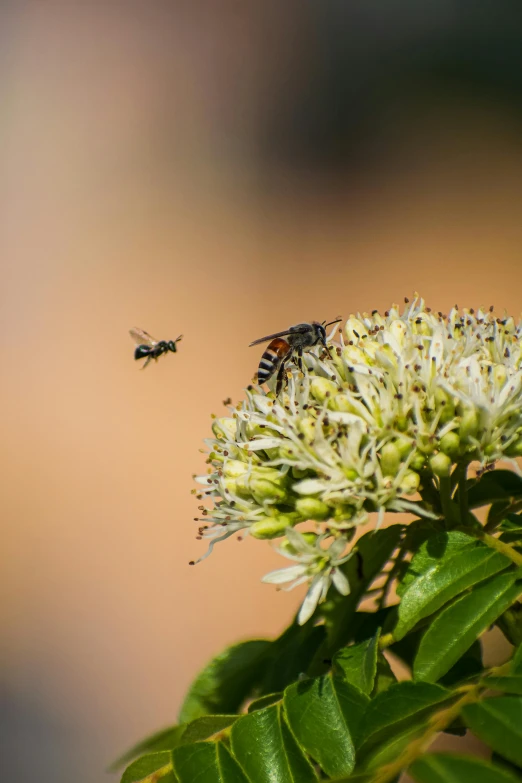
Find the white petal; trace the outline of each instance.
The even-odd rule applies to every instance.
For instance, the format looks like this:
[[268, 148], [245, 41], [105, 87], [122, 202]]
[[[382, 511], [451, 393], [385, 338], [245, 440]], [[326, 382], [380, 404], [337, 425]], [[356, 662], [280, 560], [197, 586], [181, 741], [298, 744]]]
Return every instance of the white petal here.
[[331, 560], [338, 560], [346, 548], [347, 542], [344, 537], [340, 537], [333, 542], [328, 549], [328, 555]]
[[264, 449], [268, 449], [276, 447], [280, 445], [284, 442], [281, 438], [271, 437], [273, 438], [261, 438], [246, 442], [236, 444], [248, 451], [254, 451]]
[[292, 566], [270, 572], [263, 576], [261, 580], [264, 583], [280, 584], [291, 581], [300, 577], [306, 573], [306, 566], [299, 565], [297, 566]]
[[331, 573], [331, 579], [338, 592], [344, 595], [348, 595], [350, 592], [350, 586], [348, 580], [342, 571], [338, 569], [333, 569]]
[[322, 592], [323, 582], [323, 575], [316, 575], [313, 580], [301, 607], [298, 616], [298, 624], [303, 625], [311, 617], [317, 606]]
[[320, 554], [312, 544], [308, 543], [302, 534], [292, 527], [287, 527], [285, 530], [285, 535], [290, 544], [300, 553], [313, 556], [315, 558]]
[[293, 490], [299, 494], [307, 495], [311, 495], [320, 493], [324, 492], [327, 488], [324, 482], [316, 479], [306, 479], [293, 485]]

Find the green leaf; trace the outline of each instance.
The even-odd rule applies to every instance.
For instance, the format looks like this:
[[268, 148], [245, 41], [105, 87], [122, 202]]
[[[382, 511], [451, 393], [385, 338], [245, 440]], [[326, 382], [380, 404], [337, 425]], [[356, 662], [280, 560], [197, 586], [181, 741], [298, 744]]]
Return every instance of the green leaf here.
[[121, 783], [153, 783], [178, 783], [177, 779], [173, 771], [172, 752], [165, 751], [146, 755], [132, 763], [125, 771], [121, 779]]
[[518, 779], [505, 770], [481, 759], [442, 753], [425, 755], [416, 760], [409, 768], [408, 773], [419, 783], [476, 783], [517, 783]]
[[517, 765], [522, 766], [522, 699], [511, 695], [486, 699], [478, 703], [466, 705], [463, 709], [462, 714], [464, 720], [473, 733], [495, 751]]
[[185, 727], [178, 744], [186, 744], [193, 743], [208, 739], [214, 735], [219, 733], [231, 726], [238, 718], [238, 715], [213, 715], [211, 716], [204, 716], [193, 721]]
[[249, 783], [247, 778], [224, 744], [220, 742], [201, 742], [179, 747], [173, 752], [174, 762], [174, 767], [180, 783], [221, 783]]
[[522, 695], [522, 675], [517, 675], [511, 676], [498, 677], [488, 677], [484, 679], [484, 683], [490, 689], [512, 694]]
[[206, 714], [229, 714], [237, 712], [243, 703], [249, 696], [264, 675], [266, 654], [270, 650], [271, 642], [264, 640], [250, 640], [227, 648], [204, 667], [191, 686], [181, 708], [179, 718], [180, 722], [187, 723]]
[[339, 677], [327, 675], [320, 678], [302, 681], [291, 686], [285, 691], [284, 704], [287, 719], [294, 734], [300, 744], [329, 776], [348, 774], [353, 770], [355, 763], [355, 752], [354, 741], [362, 715], [369, 701], [368, 697]]
[[393, 633], [395, 639], [400, 640], [423, 618], [430, 616], [455, 597], [472, 586], [511, 566], [510, 559], [479, 542], [474, 542], [456, 552], [444, 556], [433, 566], [418, 577], [404, 593], [398, 608], [398, 621]]
[[334, 674], [341, 673], [345, 680], [367, 695], [372, 692], [377, 671], [377, 661], [379, 634], [379, 630], [373, 637], [367, 640], [343, 649], [334, 656], [333, 668]]
[[480, 639], [476, 639], [471, 646], [446, 673], [440, 678], [439, 683], [447, 687], [451, 687], [464, 680], [466, 680], [482, 673], [484, 669], [482, 658], [482, 644]]
[[357, 757], [364, 767], [374, 767], [392, 760], [408, 745], [412, 738], [423, 731], [427, 719], [440, 705], [453, 697], [452, 692], [438, 685], [403, 681], [390, 686], [387, 690], [375, 696], [364, 714], [360, 727], [360, 746], [357, 751]]
[[181, 724], [164, 729], [151, 735], [138, 743], [119, 757], [109, 768], [109, 772], [116, 771], [133, 759], [146, 753], [151, 753], [173, 749], [179, 742], [179, 740], [186, 728], [186, 724]]
[[341, 567], [350, 584], [351, 590], [349, 596], [342, 596], [332, 590], [327, 601], [319, 606], [317, 611], [318, 615], [324, 617], [328, 635], [329, 651], [330, 657], [339, 649], [352, 639], [351, 620], [359, 602], [371, 583], [380, 573], [399, 543], [403, 530], [402, 525], [394, 525], [365, 534], [357, 543], [358, 556], [352, 558]]
[[297, 680], [299, 676], [309, 673], [310, 667], [314, 658], [326, 640], [326, 630], [324, 626], [315, 626], [310, 622], [303, 626], [299, 626], [296, 621], [278, 638], [272, 644], [267, 657], [265, 673], [261, 684], [260, 691], [262, 695], [266, 695], [284, 690], [286, 686]]
[[522, 514], [507, 513], [499, 526], [503, 532], [500, 538], [503, 541], [510, 543], [516, 542], [522, 540]]
[[252, 783], [311, 783], [318, 780], [313, 769], [291, 733], [283, 718], [280, 705], [275, 705], [244, 716], [235, 723], [231, 732], [231, 744], [234, 755]]
[[401, 579], [401, 583], [397, 591], [398, 595], [402, 597], [406, 591], [417, 578], [442, 562], [447, 561], [460, 551], [476, 541], [472, 536], [460, 531], [440, 531], [423, 540]]
[[512, 471], [500, 469], [485, 473], [476, 484], [469, 489], [468, 494], [468, 499], [469, 507], [473, 508], [490, 504], [494, 502], [522, 496], [522, 478]]
[[505, 574], [501, 574], [476, 587], [442, 611], [434, 620], [423, 635], [414, 663], [413, 672], [415, 679], [434, 682], [444, 675], [472, 645], [476, 638], [482, 634], [516, 599], [522, 591], [522, 584], [515, 579], [520, 578], [520, 570]]
[[511, 674], [522, 674], [522, 643], [516, 649], [513, 656], [511, 666]]
[[251, 702], [248, 706], [248, 713], [254, 712], [260, 709], [270, 706], [275, 703], [282, 700], [283, 696], [282, 691], [277, 693], [265, 695]]
[[379, 651], [377, 659], [377, 669], [374, 687], [372, 694], [372, 696], [376, 694], [384, 691], [397, 682], [397, 679], [387, 659], [381, 650]]

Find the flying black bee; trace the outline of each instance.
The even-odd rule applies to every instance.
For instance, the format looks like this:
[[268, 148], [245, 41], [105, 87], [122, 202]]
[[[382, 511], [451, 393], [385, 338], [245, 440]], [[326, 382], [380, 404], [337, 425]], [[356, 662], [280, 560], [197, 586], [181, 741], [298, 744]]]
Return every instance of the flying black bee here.
[[170, 351], [177, 352], [176, 343], [182, 339], [183, 335], [178, 336], [175, 340], [165, 340], [157, 341], [145, 331], [137, 328], [130, 329], [130, 334], [136, 345], [134, 353], [134, 359], [137, 360], [144, 358], [146, 359], [142, 369], [146, 367], [152, 359], [158, 360], [161, 355]]
[[339, 322], [341, 318], [328, 323], [321, 323], [314, 321], [310, 323], [301, 323], [290, 327], [286, 330], [263, 337], [252, 342], [250, 346], [270, 341], [260, 360], [257, 375], [258, 384], [266, 383], [277, 370], [276, 398], [282, 389], [286, 366], [292, 360], [296, 361], [298, 368], [302, 371], [302, 358], [303, 352], [320, 343], [324, 346], [328, 354], [331, 358], [326, 342], [326, 327]]

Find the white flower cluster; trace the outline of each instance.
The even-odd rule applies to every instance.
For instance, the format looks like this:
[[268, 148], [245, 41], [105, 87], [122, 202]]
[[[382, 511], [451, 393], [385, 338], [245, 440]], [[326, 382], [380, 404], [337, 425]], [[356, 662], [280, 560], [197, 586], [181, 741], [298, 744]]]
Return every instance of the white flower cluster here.
[[[498, 318], [490, 311], [453, 308], [449, 314], [433, 313], [418, 296], [401, 313], [396, 305], [382, 315], [377, 312], [349, 317], [336, 343], [330, 341], [331, 359], [320, 345], [304, 355], [304, 372], [290, 365], [286, 387], [277, 400], [273, 392], [250, 386], [243, 401], [226, 417], [213, 420], [213, 438], [208, 440], [210, 473], [197, 479], [202, 486], [199, 497], [207, 496], [213, 503], [211, 510], [203, 507], [202, 535], [212, 539], [210, 546], [242, 529], [257, 538], [284, 537], [279, 552], [301, 564], [287, 569], [287, 579], [312, 582], [299, 620], [305, 622], [332, 582], [342, 594], [349, 589], [338, 569], [355, 527], [365, 522], [369, 512], [378, 511], [378, 525], [386, 510], [433, 514], [428, 503], [422, 500], [422, 484], [449, 476], [454, 466], [477, 460], [483, 465], [522, 455], [522, 324], [509, 317]], [[297, 532], [295, 525], [313, 520], [317, 526], [317, 534]], [[279, 571], [264, 581], [287, 581]], [[421, 500], [411, 498], [421, 490]]]

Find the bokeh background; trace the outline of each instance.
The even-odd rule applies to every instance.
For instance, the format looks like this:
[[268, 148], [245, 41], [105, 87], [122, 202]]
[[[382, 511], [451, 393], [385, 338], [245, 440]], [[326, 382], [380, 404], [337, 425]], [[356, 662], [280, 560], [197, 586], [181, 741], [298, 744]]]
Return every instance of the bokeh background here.
[[[385, 307], [418, 289], [434, 309], [492, 304], [518, 315], [522, 301], [522, 7], [518, 1], [399, 0], [151, 2], [4, 2], [0, 9], [0, 130], [2, 396], [2, 529], [0, 685], [4, 777], [23, 783], [89, 783], [106, 780], [106, 764], [138, 737], [174, 721], [184, 690], [201, 665], [224, 645], [244, 637], [277, 634], [291, 617], [300, 596], [275, 592], [258, 579], [279, 561], [267, 543], [228, 541], [196, 569], [187, 565], [205, 549], [197, 540], [192, 474], [205, 468], [200, 446], [227, 395], [237, 401], [255, 369], [258, 354], [247, 346], [252, 339], [295, 322]], [[186, 335], [179, 351], [141, 373], [133, 361], [129, 327], [143, 327], [161, 339]], [[502, 658], [502, 643], [488, 654]]]

